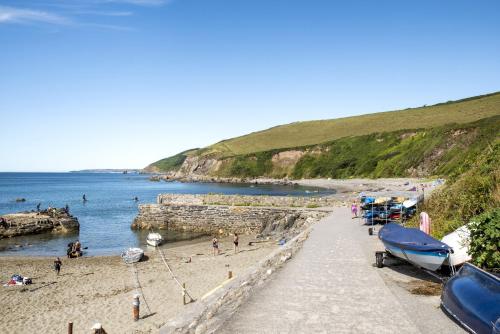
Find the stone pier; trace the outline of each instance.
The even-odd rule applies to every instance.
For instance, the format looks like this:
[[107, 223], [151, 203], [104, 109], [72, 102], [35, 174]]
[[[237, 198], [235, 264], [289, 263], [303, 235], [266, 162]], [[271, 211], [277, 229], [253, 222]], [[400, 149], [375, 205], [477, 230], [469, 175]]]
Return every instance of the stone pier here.
[[[309, 220], [318, 219], [326, 215], [325, 210], [313, 210], [306, 207], [299, 207], [276, 206], [277, 200], [274, 200], [275, 206], [270, 207], [261, 205], [269, 200], [261, 196], [244, 196], [244, 205], [239, 202], [241, 196], [225, 195], [175, 195], [168, 194], [158, 196], [157, 204], [147, 204], [139, 206], [139, 213], [131, 227], [135, 229], [168, 229], [180, 231], [200, 232], [210, 234], [224, 234], [239, 233], [272, 235], [280, 233], [293, 233], [298, 232], [303, 224]], [[215, 204], [206, 200], [208, 196], [210, 200], [216, 199]], [[284, 204], [290, 204], [289, 200], [285, 200]]]

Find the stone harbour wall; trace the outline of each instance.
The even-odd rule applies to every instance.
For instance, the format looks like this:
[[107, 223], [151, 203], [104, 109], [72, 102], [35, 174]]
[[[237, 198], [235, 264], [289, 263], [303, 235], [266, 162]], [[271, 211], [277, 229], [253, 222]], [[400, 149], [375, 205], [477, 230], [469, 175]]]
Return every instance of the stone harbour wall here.
[[77, 218], [65, 213], [64, 214], [43, 212], [45, 213], [27, 212], [25, 213], [17, 213], [0, 216], [0, 239], [24, 235], [49, 232], [58, 233], [65, 233], [79, 230], [79, 223]]
[[139, 206], [139, 212], [131, 227], [135, 229], [168, 229], [181, 231], [200, 232], [212, 234], [229, 234], [234, 233], [257, 234], [265, 231], [267, 236], [283, 232], [288, 232], [298, 228], [308, 220], [324, 216], [326, 212], [291, 208], [281, 208], [230, 206], [219, 205], [175, 204], [145, 204]]
[[338, 205], [340, 201], [332, 196], [271, 196], [261, 195], [257, 196], [245, 195], [202, 194], [190, 195], [168, 194], [160, 194], [157, 198], [157, 204], [174, 205], [219, 205], [242, 206], [257, 206], [280, 207], [330, 207]]

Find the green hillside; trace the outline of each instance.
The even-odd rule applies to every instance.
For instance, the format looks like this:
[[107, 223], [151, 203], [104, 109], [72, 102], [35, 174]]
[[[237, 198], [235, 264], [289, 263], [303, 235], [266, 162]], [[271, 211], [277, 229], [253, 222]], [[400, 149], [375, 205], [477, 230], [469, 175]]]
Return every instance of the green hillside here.
[[299, 122], [278, 126], [262, 131], [222, 141], [206, 148], [199, 152], [201, 155], [214, 154], [222, 157], [285, 148], [305, 146], [326, 142], [345, 137], [364, 135], [379, 132], [394, 131], [404, 129], [427, 128], [439, 126], [451, 123], [467, 123], [500, 114], [500, 91], [496, 93], [443, 103], [427, 107], [413, 108], [397, 111], [384, 112], [336, 119]]
[[145, 171], [150, 172], [166, 172], [176, 170], [181, 166], [187, 157], [191, 154], [195, 153], [199, 149], [190, 149], [192, 150], [187, 150], [170, 157], [165, 158], [155, 162], [145, 168]]
[[[431, 106], [357, 116], [337, 119], [300, 122], [284, 125], [226, 140], [204, 148], [189, 150], [153, 163], [145, 169], [151, 172], [165, 172], [177, 170], [188, 156], [210, 157], [224, 160], [221, 168], [216, 174], [220, 176], [286, 176], [297, 177], [404, 176], [409, 174], [404, 168], [408, 169], [411, 161], [423, 157], [422, 154], [444, 144], [446, 127], [472, 123], [484, 119], [491, 118], [497, 123], [495, 116], [500, 115], [500, 92], [438, 104]], [[307, 149], [316, 145], [333, 150], [330, 154], [324, 154], [319, 157], [309, 156], [301, 160], [292, 172], [289, 167], [281, 170], [270, 164], [270, 159], [274, 153], [292, 148]], [[346, 149], [357, 151], [356, 163], [345, 161]], [[398, 141], [397, 137], [417, 128], [417, 137], [411, 136], [406, 140]], [[445, 175], [452, 170], [443, 165], [436, 173]], [[447, 158], [451, 160], [456, 152], [450, 151]], [[403, 165], [395, 166], [399, 160], [403, 161]], [[367, 162], [359, 161], [361, 154]], [[434, 128], [441, 128], [433, 132], [426, 131]], [[456, 145], [453, 150], [459, 150]], [[408, 157], [409, 161], [404, 161]]]
[[226, 177], [256, 177], [261, 176], [278, 178], [287, 177], [294, 179], [307, 178], [394, 177], [439, 175], [450, 177], [463, 173], [467, 161], [474, 161], [480, 154], [497, 140], [500, 132], [500, 115], [465, 124], [453, 124], [427, 129], [414, 129], [375, 133], [367, 135], [341, 138], [330, 142], [316, 145], [294, 148], [294, 152], [300, 152], [301, 156], [296, 163], [284, 167], [278, 164], [274, 158], [281, 150], [274, 150], [241, 155], [224, 158], [216, 175]]

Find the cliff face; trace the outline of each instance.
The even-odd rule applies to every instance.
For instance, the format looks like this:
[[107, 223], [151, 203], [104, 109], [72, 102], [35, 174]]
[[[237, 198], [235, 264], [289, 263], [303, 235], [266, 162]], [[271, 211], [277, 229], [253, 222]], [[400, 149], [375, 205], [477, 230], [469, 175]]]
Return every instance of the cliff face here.
[[77, 218], [59, 210], [53, 210], [55, 211], [38, 213], [34, 212], [8, 214], [0, 217], [0, 239], [31, 234], [36, 234], [48, 232], [57, 233], [65, 233], [79, 230], [79, 223]]

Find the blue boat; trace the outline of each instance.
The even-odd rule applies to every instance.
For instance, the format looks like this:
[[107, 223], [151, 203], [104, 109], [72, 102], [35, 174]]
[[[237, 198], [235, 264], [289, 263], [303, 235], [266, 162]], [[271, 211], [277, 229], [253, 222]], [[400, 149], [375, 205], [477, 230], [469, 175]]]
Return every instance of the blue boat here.
[[393, 223], [388, 223], [378, 233], [379, 238], [383, 243], [387, 252], [397, 257], [407, 261], [418, 267], [434, 271], [438, 270], [442, 266], [444, 261], [449, 257], [452, 248], [440, 241], [435, 239], [418, 229], [412, 228], [406, 228], [400, 225]]
[[469, 331], [476, 334], [485, 334], [500, 333], [500, 279], [494, 275], [482, 270], [475, 266], [466, 262], [459, 271], [445, 284], [441, 297], [441, 305], [445, 311], [465, 328]]

